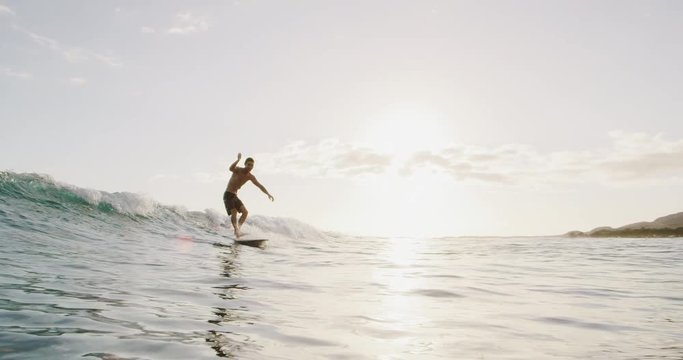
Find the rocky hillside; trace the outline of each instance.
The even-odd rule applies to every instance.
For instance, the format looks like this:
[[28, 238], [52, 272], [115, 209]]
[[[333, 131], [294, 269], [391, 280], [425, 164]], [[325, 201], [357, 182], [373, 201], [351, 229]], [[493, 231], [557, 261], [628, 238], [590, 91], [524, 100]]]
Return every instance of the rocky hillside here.
[[588, 232], [572, 231], [566, 234], [566, 236], [575, 237], [683, 237], [683, 212], [673, 214], [658, 218], [651, 222], [640, 222], [623, 226], [618, 228], [604, 227], [599, 227]]
[[678, 213], [658, 218], [651, 222], [640, 222], [628, 225], [623, 226], [617, 229], [642, 229], [640, 228], [649, 229], [678, 228], [683, 226], [683, 212]]

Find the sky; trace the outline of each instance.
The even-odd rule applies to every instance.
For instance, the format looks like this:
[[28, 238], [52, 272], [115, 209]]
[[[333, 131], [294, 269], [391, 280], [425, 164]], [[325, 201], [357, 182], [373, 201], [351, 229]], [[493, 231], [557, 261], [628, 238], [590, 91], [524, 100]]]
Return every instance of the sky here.
[[239, 152], [256, 159], [254, 175], [276, 198], [272, 203], [255, 186], [245, 185], [239, 193], [251, 214], [295, 218], [324, 230], [372, 236], [551, 235], [603, 226], [619, 226], [683, 211], [683, 46], [683, 2], [677, 1], [241, 1], [0, 1], [0, 170], [49, 174], [57, 180], [86, 188], [141, 193], [163, 204], [183, 206], [189, 210], [223, 209], [222, 195], [229, 177], [228, 168]]

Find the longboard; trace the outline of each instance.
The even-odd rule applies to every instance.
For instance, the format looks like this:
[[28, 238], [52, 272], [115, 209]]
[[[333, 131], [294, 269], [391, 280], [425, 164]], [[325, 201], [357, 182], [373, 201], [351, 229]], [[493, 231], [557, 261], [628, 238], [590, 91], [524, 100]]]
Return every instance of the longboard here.
[[255, 247], [261, 248], [261, 247], [265, 246], [265, 244], [268, 239], [234, 239], [233, 237], [233, 241], [237, 244]]

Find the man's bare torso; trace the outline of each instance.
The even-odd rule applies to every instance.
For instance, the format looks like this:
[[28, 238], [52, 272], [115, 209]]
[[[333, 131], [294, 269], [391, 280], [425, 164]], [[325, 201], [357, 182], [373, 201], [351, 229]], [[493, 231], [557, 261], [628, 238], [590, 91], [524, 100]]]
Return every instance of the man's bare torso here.
[[253, 175], [244, 168], [237, 167], [231, 176], [228, 183], [226, 191], [236, 194], [237, 192], [245, 183], [253, 178]]

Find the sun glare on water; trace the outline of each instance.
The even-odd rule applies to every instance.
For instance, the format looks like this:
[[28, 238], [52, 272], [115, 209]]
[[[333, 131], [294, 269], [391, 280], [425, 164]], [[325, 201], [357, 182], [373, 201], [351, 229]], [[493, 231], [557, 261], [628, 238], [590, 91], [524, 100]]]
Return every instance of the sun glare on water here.
[[424, 321], [422, 310], [423, 306], [423, 299], [415, 294], [424, 284], [420, 277], [414, 276], [415, 266], [419, 260], [421, 245], [420, 240], [407, 238], [386, 239], [384, 251], [379, 256], [385, 265], [377, 267], [373, 270], [373, 280], [379, 287], [376, 316], [382, 320], [382, 327], [381, 332], [387, 336], [387, 342], [390, 342], [390, 351], [385, 358], [391, 358], [395, 355], [409, 353], [415, 351], [413, 341], [409, 334]]

